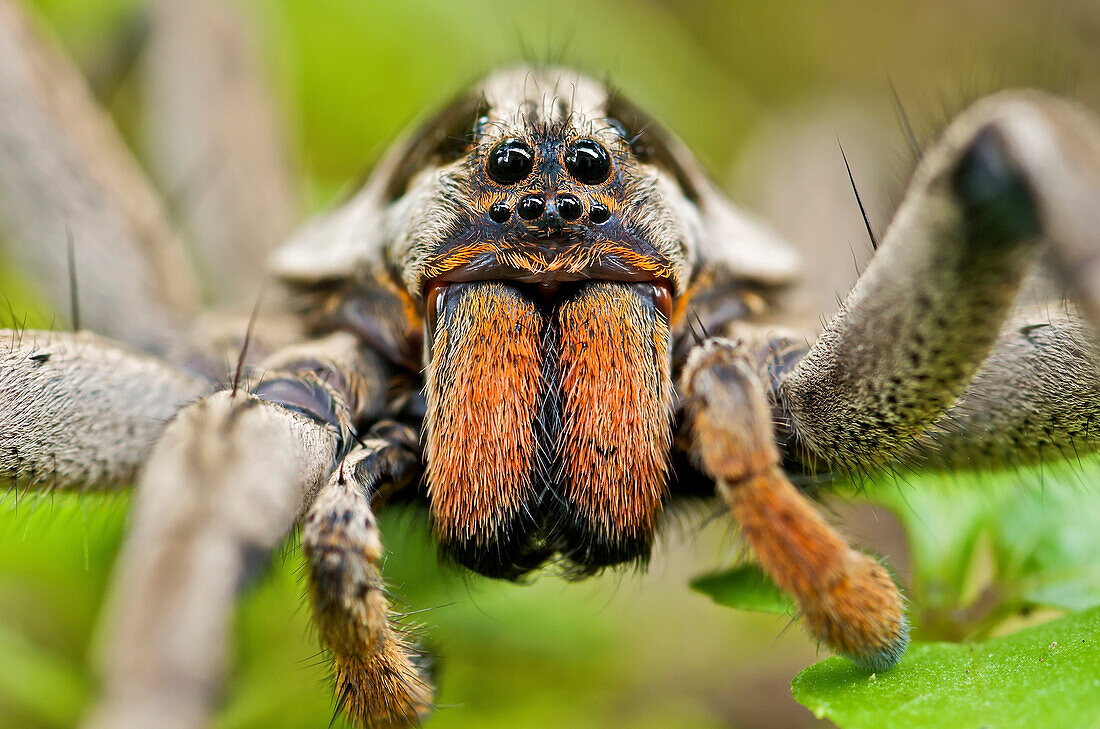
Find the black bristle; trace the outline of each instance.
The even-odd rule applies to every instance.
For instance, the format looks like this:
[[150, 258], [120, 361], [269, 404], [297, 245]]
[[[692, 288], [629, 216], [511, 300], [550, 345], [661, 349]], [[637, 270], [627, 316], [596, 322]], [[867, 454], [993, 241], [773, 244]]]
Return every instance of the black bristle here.
[[921, 159], [923, 155], [921, 146], [910, 123], [909, 119], [895, 87], [891, 81], [890, 87], [894, 103], [895, 111], [898, 121], [916, 159]]
[[71, 228], [66, 224], [67, 248], [68, 265], [69, 271], [70, 295], [71, 325], [74, 331], [79, 331], [81, 328], [81, 323], [75, 259], [75, 248], [74, 239]]
[[251, 338], [263, 297], [264, 291], [261, 289], [252, 311], [242, 344], [241, 352], [240, 352], [236, 366], [232, 386], [231, 395], [235, 396], [238, 389], [243, 368]]
[[877, 251], [878, 247], [878, 241], [871, 225], [864, 205], [862, 201], [856, 185], [852, 171], [841, 144], [838, 138], [838, 143], [851, 185], [854, 193], [873, 249]]

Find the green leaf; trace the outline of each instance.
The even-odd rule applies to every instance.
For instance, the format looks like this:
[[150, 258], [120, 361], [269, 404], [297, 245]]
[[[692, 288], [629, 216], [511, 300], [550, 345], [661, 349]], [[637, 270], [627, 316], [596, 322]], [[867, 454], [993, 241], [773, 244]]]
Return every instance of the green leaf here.
[[[1092, 486], [1100, 476], [1100, 459], [1091, 455], [1081, 460], [998, 471], [906, 474], [902, 479], [881, 478], [865, 483], [859, 497], [891, 509], [905, 528], [913, 561], [906, 587], [916, 627], [930, 638], [982, 637], [1007, 617], [1031, 605], [1077, 610], [1100, 606], [1100, 532], [1100, 494]], [[969, 624], [950, 627], [950, 616], [969, 615]]]
[[1027, 601], [1033, 604], [1076, 610], [1100, 606], [1100, 563], [1096, 558], [1100, 551], [1100, 499], [1090, 484], [1082, 482], [1082, 477], [1090, 478], [1094, 484], [1099, 470], [1096, 458], [1090, 458], [1078, 469], [1074, 463], [1055, 469], [1048, 468], [1041, 481], [1042, 488], [1023, 488], [1015, 497], [1005, 501], [991, 526], [997, 580], [1007, 584], [1018, 583]]
[[794, 697], [820, 718], [829, 718], [843, 729], [970, 728], [1004, 729], [1056, 725], [1061, 729], [1097, 729], [1100, 725], [1100, 608], [974, 644], [929, 643], [913, 645], [901, 663], [889, 672], [869, 675], [841, 657], [830, 658], [802, 671], [791, 684]]
[[711, 573], [694, 579], [690, 584], [693, 589], [709, 596], [718, 604], [744, 610], [777, 614], [794, 614], [794, 607], [791, 601], [763, 572], [757, 565], [744, 564], [727, 571]]

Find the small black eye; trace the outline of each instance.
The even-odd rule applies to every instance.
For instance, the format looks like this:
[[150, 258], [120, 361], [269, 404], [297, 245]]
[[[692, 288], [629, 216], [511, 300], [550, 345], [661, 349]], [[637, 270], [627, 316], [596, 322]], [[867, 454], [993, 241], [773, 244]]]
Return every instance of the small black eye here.
[[578, 219], [583, 213], [583, 207], [581, 202], [574, 194], [564, 193], [558, 196], [556, 201], [558, 214], [566, 221], [573, 221]]
[[526, 220], [533, 220], [541, 216], [545, 210], [546, 203], [543, 197], [536, 195], [529, 195], [520, 200], [518, 207], [519, 215]]
[[591, 205], [589, 216], [592, 222], [596, 224], [601, 224], [607, 221], [610, 217], [610, 210], [602, 203], [594, 201]]
[[502, 202], [498, 202], [491, 205], [488, 211], [488, 215], [494, 222], [499, 223], [507, 222], [511, 215], [511, 210], [507, 204]]
[[524, 142], [516, 139], [506, 139], [494, 146], [488, 155], [487, 169], [489, 176], [498, 183], [508, 185], [522, 181], [532, 172], [534, 160], [534, 153], [530, 146]]
[[567, 149], [564, 160], [565, 165], [571, 176], [579, 182], [591, 185], [599, 184], [606, 180], [610, 174], [611, 164], [610, 154], [600, 143], [590, 139], [582, 139], [576, 141]]

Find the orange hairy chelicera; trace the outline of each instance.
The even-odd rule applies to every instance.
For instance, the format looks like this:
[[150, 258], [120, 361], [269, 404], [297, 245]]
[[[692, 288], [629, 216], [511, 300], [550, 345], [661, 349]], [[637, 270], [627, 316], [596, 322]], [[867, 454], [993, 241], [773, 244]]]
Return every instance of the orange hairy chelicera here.
[[555, 550], [584, 570], [647, 556], [667, 489], [672, 391], [669, 356], [669, 330], [665, 312], [655, 305], [654, 285], [591, 281], [556, 292], [555, 302], [534, 301], [517, 286], [496, 282], [476, 282], [429, 289], [434, 331], [427, 387], [428, 496], [437, 538], [456, 559], [483, 572], [516, 577], [544, 560]]
[[441, 542], [476, 554], [512, 537], [517, 519], [521, 519], [534, 497], [532, 470], [536, 452], [534, 420], [541, 389], [540, 318], [532, 303], [501, 283], [479, 283], [447, 291], [446, 324], [437, 330], [428, 374], [427, 469], [428, 492], [437, 536]]
[[665, 493], [670, 441], [671, 386], [668, 324], [652, 304], [646, 305], [635, 287], [609, 282], [590, 283], [562, 305], [558, 314], [560, 330], [560, 375], [564, 429], [561, 435], [561, 468], [565, 476], [565, 500], [576, 519], [595, 534], [595, 541], [614, 552], [646, 551], [652, 538]]

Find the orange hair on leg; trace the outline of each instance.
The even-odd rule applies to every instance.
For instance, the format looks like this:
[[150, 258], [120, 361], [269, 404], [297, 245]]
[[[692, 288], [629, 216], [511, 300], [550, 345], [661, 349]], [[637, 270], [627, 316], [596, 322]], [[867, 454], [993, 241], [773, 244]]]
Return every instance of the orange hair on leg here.
[[781, 469], [771, 423], [772, 414], [764, 398], [764, 387], [738, 346], [727, 340], [710, 340], [692, 353], [684, 370], [681, 384], [690, 408], [693, 454], [703, 468], [718, 481], [718, 489], [763, 567], [777, 585], [795, 598], [812, 636], [870, 670], [884, 670], [896, 664], [908, 645], [908, 628], [901, 595], [886, 569], [867, 555], [851, 548], [789, 481]]

